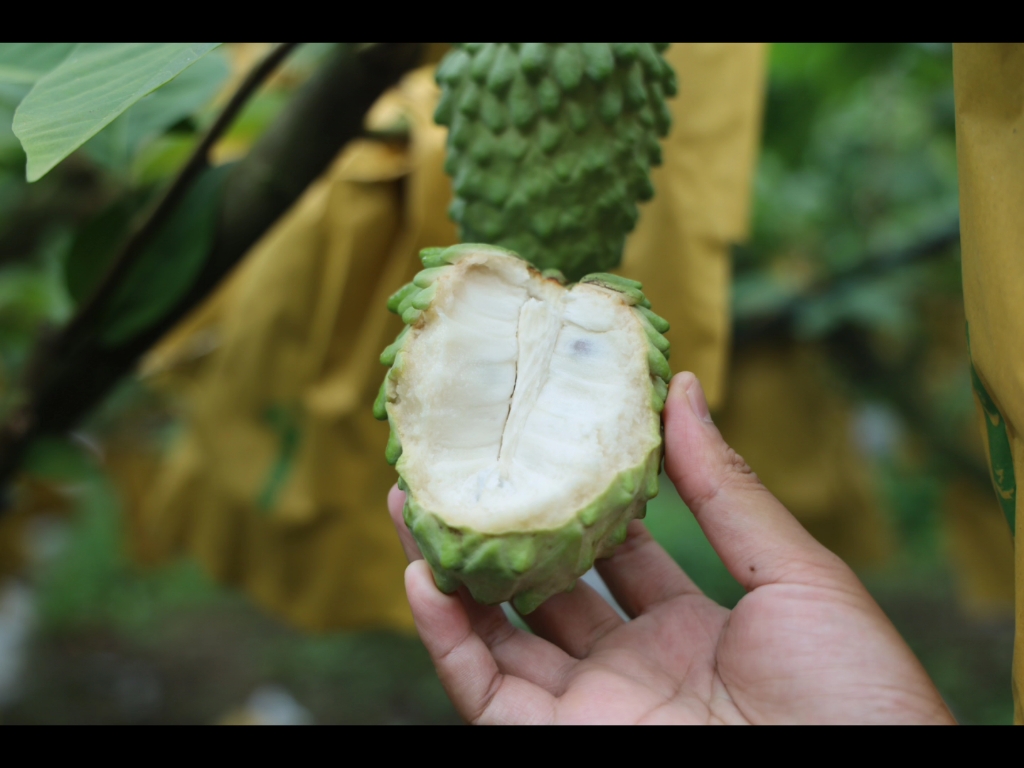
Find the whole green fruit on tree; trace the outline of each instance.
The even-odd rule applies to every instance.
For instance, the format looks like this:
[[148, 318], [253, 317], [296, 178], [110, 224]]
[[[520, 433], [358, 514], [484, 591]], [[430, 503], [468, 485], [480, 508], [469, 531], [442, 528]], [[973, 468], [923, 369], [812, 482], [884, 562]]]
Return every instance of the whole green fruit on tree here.
[[674, 72], [661, 56], [663, 43], [485, 43], [457, 45], [436, 74], [443, 90], [435, 119], [449, 128], [446, 170], [453, 176], [454, 200], [450, 209], [464, 240], [485, 242], [422, 251], [424, 270], [390, 299], [388, 307], [408, 325], [380, 358], [390, 368], [374, 406], [374, 415], [391, 423], [387, 460], [398, 467], [400, 487], [407, 492], [404, 517], [443, 592], [465, 584], [476, 600], [491, 604], [509, 601], [526, 614], [555, 593], [572, 588], [578, 578], [625, 539], [628, 521], [644, 515], [647, 500], [656, 494], [662, 451], [661, 414], [669, 381], [667, 323], [652, 312], [638, 282], [604, 273], [620, 262], [625, 239], [638, 217], [637, 203], [653, 196], [649, 168], [661, 161], [659, 139], [671, 122], [664, 97], [675, 92]]
[[463, 43], [447, 55], [436, 73], [443, 92], [434, 119], [450, 128], [445, 169], [452, 177], [455, 196], [450, 211], [464, 242], [488, 242], [513, 250], [541, 269], [556, 268], [575, 281], [588, 272], [610, 270], [619, 264], [626, 236], [638, 219], [637, 202], [649, 199], [654, 193], [648, 171], [662, 161], [658, 138], [667, 134], [672, 121], [664, 97], [676, 94], [675, 73], [661, 55], [668, 44], [644, 43]]

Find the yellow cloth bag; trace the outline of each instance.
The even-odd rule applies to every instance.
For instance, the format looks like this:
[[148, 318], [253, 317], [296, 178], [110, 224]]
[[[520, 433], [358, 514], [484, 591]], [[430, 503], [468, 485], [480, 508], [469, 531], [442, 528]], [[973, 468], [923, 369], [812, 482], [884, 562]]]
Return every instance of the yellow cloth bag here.
[[680, 86], [677, 96], [669, 101], [674, 126], [664, 142], [663, 163], [651, 176], [657, 195], [642, 208], [638, 226], [627, 240], [622, 273], [643, 283], [645, 292], [658, 313], [669, 321], [673, 371], [692, 370], [701, 380], [712, 409], [723, 403], [730, 334], [731, 247], [748, 237], [753, 176], [756, 166], [763, 110], [767, 46], [763, 44], [672, 44], [665, 56], [675, 69]]
[[[958, 44], [954, 46], [954, 80], [958, 166], [960, 194], [963, 287], [975, 391], [985, 426], [986, 445], [997, 495], [1012, 529], [1016, 529], [1024, 511], [1019, 508], [1016, 479], [1024, 476], [1024, 444], [1020, 433], [1024, 426], [1024, 358], [1020, 355], [1024, 337], [1024, 215], [1024, 44]], [[1013, 679], [1016, 723], [1024, 723], [1024, 566], [1021, 550], [1016, 550], [1016, 631]]]
[[[443, 169], [445, 131], [431, 121], [439, 93], [429, 66], [409, 74], [370, 111], [369, 127], [384, 127], [402, 114], [410, 127], [409, 147], [363, 140], [349, 144], [331, 168], [258, 244], [220, 289], [146, 357], [143, 374], [178, 400], [184, 414], [183, 435], [138, 505], [145, 552], [190, 550], [216, 578], [241, 587], [267, 608], [304, 629], [412, 626], [402, 587], [403, 557], [386, 512], [385, 496], [396, 476], [382, 459], [388, 428], [372, 420], [371, 405], [384, 372], [377, 357], [401, 326], [384, 308], [386, 297], [417, 272], [419, 248], [454, 243], [458, 234], [445, 213], [452, 193]], [[682, 93], [670, 102], [676, 126], [664, 150], [665, 165], [654, 179], [659, 194], [642, 210], [639, 228], [628, 241], [624, 273], [643, 279], [659, 313], [671, 320], [674, 368], [694, 370], [707, 381], [713, 402], [720, 392], [728, 339], [728, 246], [744, 235], [763, 92], [764, 46], [676, 46], [668, 54], [678, 71]]]
[[408, 149], [374, 141], [352, 141], [329, 170], [257, 245], [218, 293], [147, 357], [143, 371], [150, 380], [173, 390], [185, 409], [185, 431], [143, 503], [147, 537], [169, 552], [190, 549], [216, 578], [243, 588], [258, 601], [295, 624], [310, 629], [377, 627], [412, 628], [402, 584], [404, 559], [382, 505], [394, 476], [382, 459], [387, 435], [369, 411], [381, 375], [378, 354], [400, 329], [400, 321], [382, 310], [388, 296], [415, 273], [412, 255], [428, 245], [455, 241], [455, 229], [446, 216], [448, 179], [421, 161], [443, 150], [444, 133], [430, 124], [428, 106], [437, 98], [429, 71], [410, 76], [390, 97], [421, 122]]

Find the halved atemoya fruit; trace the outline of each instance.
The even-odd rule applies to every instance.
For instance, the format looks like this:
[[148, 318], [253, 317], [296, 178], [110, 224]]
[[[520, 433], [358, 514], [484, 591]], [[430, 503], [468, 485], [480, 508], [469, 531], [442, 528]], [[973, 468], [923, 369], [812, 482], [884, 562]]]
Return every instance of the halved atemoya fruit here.
[[661, 413], [669, 380], [667, 322], [653, 313], [637, 282], [606, 274], [589, 275], [576, 284], [564, 286], [560, 275], [543, 274], [512, 252], [489, 245], [464, 244], [445, 249], [427, 249], [420, 255], [426, 269], [392, 297], [388, 308], [400, 314], [407, 326], [380, 358], [390, 368], [373, 409], [377, 417], [391, 422], [387, 459], [398, 467], [400, 487], [407, 492], [405, 519], [443, 592], [451, 592], [464, 583], [476, 600], [489, 604], [510, 600], [521, 613], [528, 613], [554, 593], [572, 588], [577, 578], [625, 539], [627, 522], [644, 515], [647, 500], [655, 495], [662, 452]]

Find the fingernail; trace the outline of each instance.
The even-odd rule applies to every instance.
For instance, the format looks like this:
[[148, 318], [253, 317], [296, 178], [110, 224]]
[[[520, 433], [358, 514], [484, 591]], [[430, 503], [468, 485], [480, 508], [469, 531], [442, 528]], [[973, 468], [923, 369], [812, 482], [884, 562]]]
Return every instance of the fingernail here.
[[692, 411], [699, 419], [707, 423], [713, 423], [711, 418], [707, 401], [701, 385], [698, 379], [694, 376], [693, 380], [689, 384], [685, 391], [689, 403]]

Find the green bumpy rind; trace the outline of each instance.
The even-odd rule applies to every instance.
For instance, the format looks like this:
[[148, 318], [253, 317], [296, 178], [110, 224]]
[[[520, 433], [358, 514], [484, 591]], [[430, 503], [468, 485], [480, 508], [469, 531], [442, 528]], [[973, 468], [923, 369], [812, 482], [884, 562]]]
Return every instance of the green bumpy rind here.
[[[591, 568], [595, 558], [608, 556], [624, 541], [629, 520], [644, 517], [647, 500], [656, 496], [663, 448], [659, 433], [658, 444], [639, 465], [619, 474], [598, 498], [558, 529], [494, 535], [448, 526], [436, 512], [422, 507], [400, 473], [398, 484], [407, 494], [404, 517], [433, 573], [438, 588], [450, 594], [464, 583], [478, 603], [494, 604], [510, 600], [520, 613], [529, 613], [550, 596], [573, 587], [577, 578]], [[668, 364], [669, 343], [662, 334], [668, 330], [668, 323], [650, 310], [640, 283], [616, 275], [598, 274], [585, 276], [580, 282], [595, 284], [619, 292], [631, 306], [647, 335], [652, 410], [662, 412], [671, 375]], [[415, 322], [434, 296], [434, 285], [442, 270], [466, 255], [489, 251], [519, 258], [516, 253], [492, 245], [464, 244], [445, 248], [423, 249], [421, 259], [426, 268], [389, 300], [388, 309], [402, 316], [408, 326]], [[372, 408], [375, 418], [389, 420], [391, 431], [386, 451], [387, 462], [401, 469], [402, 448], [387, 407], [403, 369], [402, 348], [410, 332], [407, 326], [381, 355], [381, 363], [391, 366]], [[547, 274], [543, 276], [563, 282], [561, 275]], [[410, 322], [410, 308], [416, 315]]]
[[644, 516], [648, 499], [656, 495], [661, 453], [660, 444], [639, 467], [620, 473], [601, 495], [566, 524], [556, 529], [493, 535], [448, 526], [438, 515], [420, 505], [413, 491], [408, 491], [403, 515], [433, 573], [438, 589], [450, 593], [463, 583], [478, 602], [490, 605], [510, 601], [521, 614], [529, 613], [554, 594], [571, 589], [578, 578], [592, 567], [596, 558], [609, 556], [625, 539], [629, 521]]
[[438, 67], [437, 79], [443, 91], [434, 119], [449, 128], [445, 169], [453, 179], [454, 199], [449, 210], [465, 241], [487, 241], [515, 250], [540, 269], [558, 269], [572, 282], [587, 273], [615, 268], [621, 260], [625, 238], [638, 219], [637, 203], [654, 195], [649, 170], [662, 162], [659, 138], [667, 134], [672, 120], [664, 97], [676, 94], [675, 74], [661, 54], [667, 45], [650, 43], [468, 43], [456, 45]]

